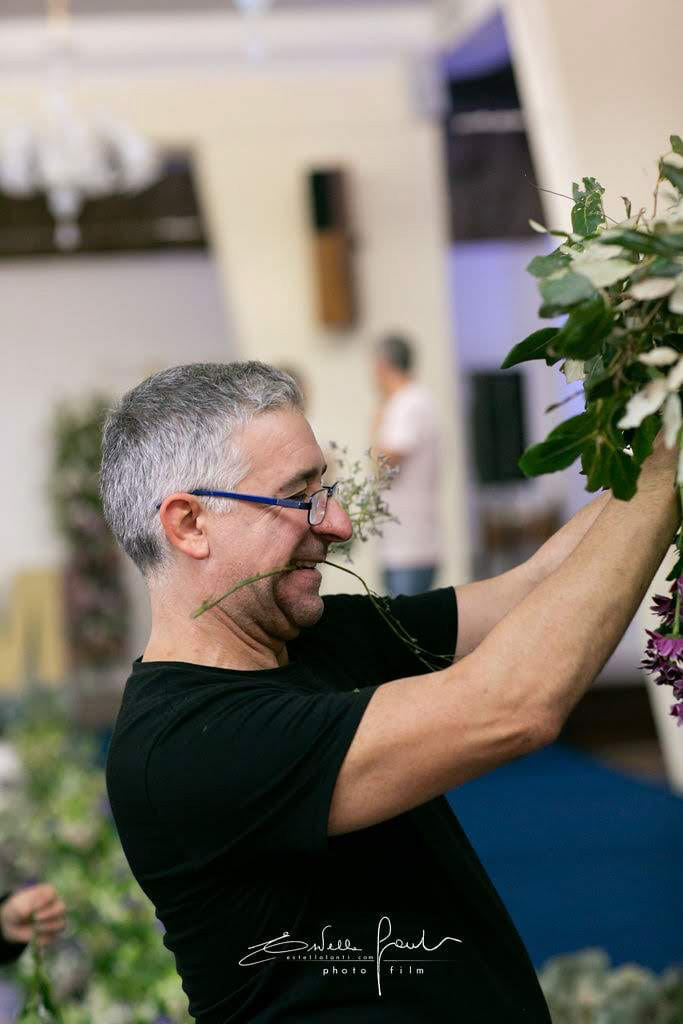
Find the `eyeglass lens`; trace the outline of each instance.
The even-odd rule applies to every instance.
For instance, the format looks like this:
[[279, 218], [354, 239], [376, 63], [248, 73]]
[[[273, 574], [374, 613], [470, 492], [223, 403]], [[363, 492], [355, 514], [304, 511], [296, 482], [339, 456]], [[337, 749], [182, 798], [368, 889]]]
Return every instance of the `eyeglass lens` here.
[[311, 508], [309, 512], [309, 524], [315, 526], [320, 525], [323, 521], [325, 516], [328, 498], [328, 490], [325, 488], [314, 493], [311, 497]]

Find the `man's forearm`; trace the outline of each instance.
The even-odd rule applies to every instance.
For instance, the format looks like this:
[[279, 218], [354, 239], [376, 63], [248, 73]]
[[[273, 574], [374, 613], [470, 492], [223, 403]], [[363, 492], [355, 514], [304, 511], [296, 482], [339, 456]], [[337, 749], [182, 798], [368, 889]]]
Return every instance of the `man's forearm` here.
[[571, 520], [557, 531], [534, 555], [516, 567], [496, 577], [462, 585], [456, 588], [459, 624], [456, 652], [456, 659], [460, 659], [475, 650], [492, 629], [537, 586], [561, 565], [564, 560], [572, 553], [610, 500], [610, 492], [600, 496], [579, 510]]
[[612, 498], [611, 492], [604, 492], [585, 505], [565, 524], [550, 537], [525, 563], [526, 571], [533, 584], [537, 585], [558, 568], [575, 549]]
[[628, 503], [611, 499], [570, 555], [492, 630], [472, 656], [479, 662], [477, 669], [486, 677], [507, 679], [506, 698], [529, 718], [558, 726], [594, 679], [620, 639], [646, 593], [653, 576], [673, 540], [680, 517], [678, 497], [674, 485], [675, 468], [667, 469], [649, 473], [643, 478], [636, 496]]

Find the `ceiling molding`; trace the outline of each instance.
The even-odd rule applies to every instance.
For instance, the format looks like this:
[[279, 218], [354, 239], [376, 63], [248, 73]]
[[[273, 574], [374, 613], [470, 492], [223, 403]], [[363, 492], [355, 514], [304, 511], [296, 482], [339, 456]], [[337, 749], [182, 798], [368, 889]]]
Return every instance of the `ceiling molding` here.
[[[386, 4], [369, 9], [328, 7], [313, 14], [309, 11], [276, 9], [260, 19], [245, 18], [234, 13], [218, 13], [80, 17], [70, 20], [68, 36], [78, 74], [96, 78], [122, 72], [147, 75], [175, 71], [209, 71], [237, 65], [259, 67], [295, 62], [354, 61], [401, 56], [411, 57], [435, 52], [440, 47], [434, 10], [421, 0], [408, 3]], [[0, 78], [32, 78], [45, 71], [49, 42], [46, 20], [37, 18], [14, 18], [5, 20], [0, 35]], [[250, 55], [250, 46], [257, 39], [263, 56]]]
[[[228, 12], [233, 6], [233, 0], [69, 0], [69, 10], [74, 17], [112, 15], [166, 15], [176, 13]], [[271, 0], [278, 9], [296, 9], [319, 10], [325, 7], [352, 7], [370, 9], [389, 5], [412, 4], [417, 0]], [[12, 17], [42, 17], [46, 14], [47, 0], [2, 0], [0, 11], [0, 21]], [[419, 0], [425, 6], [432, 0]]]

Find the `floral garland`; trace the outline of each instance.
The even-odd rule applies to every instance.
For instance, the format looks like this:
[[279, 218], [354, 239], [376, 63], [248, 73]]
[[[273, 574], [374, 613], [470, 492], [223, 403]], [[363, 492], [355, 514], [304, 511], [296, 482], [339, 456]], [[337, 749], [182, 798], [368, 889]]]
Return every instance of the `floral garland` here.
[[[550, 230], [532, 221], [534, 230], [562, 238], [561, 245], [548, 255], [535, 257], [526, 269], [537, 278], [542, 299], [540, 317], [568, 316], [562, 327], [540, 328], [513, 348], [502, 365], [504, 369], [532, 359], [544, 359], [549, 366], [562, 361], [561, 369], [569, 381], [582, 381], [586, 410], [558, 425], [543, 442], [526, 450], [519, 464], [529, 477], [562, 470], [580, 458], [588, 492], [611, 488], [615, 497], [628, 502], [636, 492], [641, 465], [650, 454], [660, 427], [667, 447], [681, 447], [676, 483], [683, 495], [683, 416], [680, 393], [683, 382], [683, 139], [672, 134], [670, 151], [660, 159], [650, 216], [644, 208], [633, 214], [631, 202], [623, 196], [627, 218], [617, 223], [606, 215], [603, 204], [604, 188], [593, 178], [582, 178], [582, 187], [573, 183], [572, 231]], [[676, 539], [679, 559], [667, 579], [673, 583], [668, 596], [657, 595], [652, 610], [661, 618], [657, 629], [648, 631], [647, 649], [641, 667], [655, 675], [655, 683], [672, 686], [675, 700], [670, 713], [683, 725], [683, 639], [681, 635], [681, 594], [683, 590], [683, 535], [679, 529]]]

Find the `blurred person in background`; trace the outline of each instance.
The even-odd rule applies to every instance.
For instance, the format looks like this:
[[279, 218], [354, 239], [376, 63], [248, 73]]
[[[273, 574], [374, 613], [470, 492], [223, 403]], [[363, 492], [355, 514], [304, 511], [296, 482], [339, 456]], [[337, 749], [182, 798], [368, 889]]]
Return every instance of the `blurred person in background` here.
[[66, 913], [65, 906], [54, 887], [45, 883], [39, 883], [21, 889], [0, 898], [0, 964], [7, 964], [17, 959], [35, 933], [39, 946], [45, 946], [52, 942], [64, 928]]
[[380, 545], [380, 558], [385, 590], [392, 596], [417, 594], [432, 589], [441, 556], [441, 536], [438, 507], [440, 437], [434, 402], [428, 392], [414, 381], [414, 348], [402, 335], [391, 334], [379, 341], [374, 353], [374, 373], [379, 399], [373, 430], [372, 447], [375, 457], [383, 456], [391, 466], [398, 469], [387, 496], [389, 511], [399, 521], [383, 524]]

